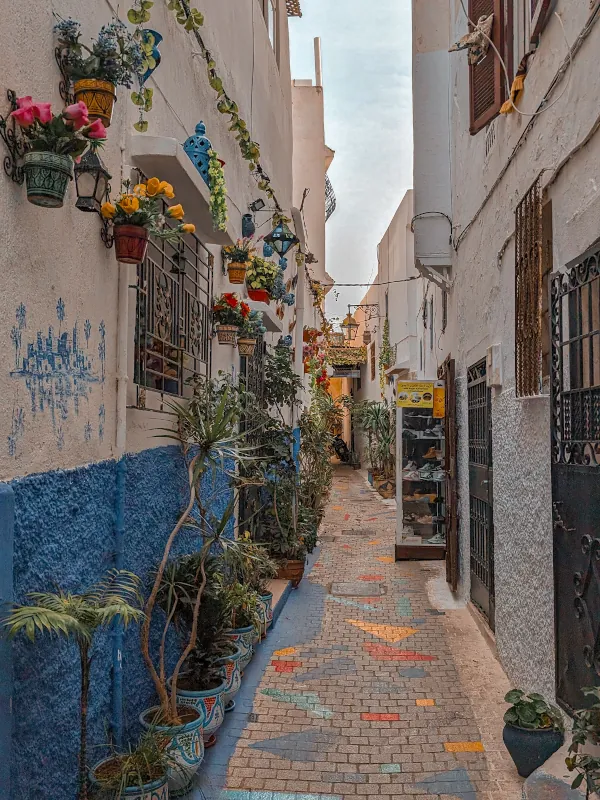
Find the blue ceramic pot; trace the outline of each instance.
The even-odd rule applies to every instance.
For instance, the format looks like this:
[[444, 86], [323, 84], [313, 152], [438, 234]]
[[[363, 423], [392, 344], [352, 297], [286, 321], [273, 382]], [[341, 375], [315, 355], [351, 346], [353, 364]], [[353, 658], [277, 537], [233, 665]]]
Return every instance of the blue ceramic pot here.
[[221, 666], [223, 677], [225, 681], [226, 688], [223, 694], [223, 700], [225, 711], [231, 711], [235, 708], [234, 698], [238, 692], [241, 686], [241, 678], [240, 661], [242, 653], [240, 648], [236, 646], [236, 651], [231, 655], [227, 655], [215, 662]]
[[227, 632], [226, 635], [241, 651], [240, 663], [240, 670], [243, 671], [248, 665], [252, 659], [253, 655], [253, 638], [255, 634], [255, 630], [253, 626], [249, 626], [244, 628], [234, 629]]
[[503, 733], [504, 743], [521, 777], [526, 778], [549, 759], [564, 743], [564, 733], [553, 729], [542, 729], [532, 730], [506, 724]]
[[215, 743], [215, 733], [221, 726], [224, 720], [224, 709], [223, 694], [226, 688], [226, 684], [224, 680], [219, 686], [203, 691], [186, 690], [177, 688], [177, 706], [192, 706], [201, 714], [204, 743], [210, 745]]
[[[145, 784], [140, 787], [132, 787], [126, 788], [119, 793], [119, 798], [125, 798], [128, 800], [168, 800], [169, 796], [168, 783], [168, 779], [166, 774], [164, 778]], [[113, 760], [110, 756], [96, 765], [89, 773], [90, 782], [96, 787], [100, 787], [100, 783], [96, 777], [95, 772], [105, 764]]]

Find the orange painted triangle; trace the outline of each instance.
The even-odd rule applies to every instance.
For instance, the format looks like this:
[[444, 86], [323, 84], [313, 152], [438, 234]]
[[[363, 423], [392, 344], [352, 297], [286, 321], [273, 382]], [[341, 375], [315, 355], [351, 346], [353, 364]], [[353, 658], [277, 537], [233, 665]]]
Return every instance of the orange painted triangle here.
[[370, 623], [351, 619], [347, 619], [346, 622], [355, 626], [372, 635], [389, 643], [395, 643], [401, 641], [418, 632], [418, 629]]

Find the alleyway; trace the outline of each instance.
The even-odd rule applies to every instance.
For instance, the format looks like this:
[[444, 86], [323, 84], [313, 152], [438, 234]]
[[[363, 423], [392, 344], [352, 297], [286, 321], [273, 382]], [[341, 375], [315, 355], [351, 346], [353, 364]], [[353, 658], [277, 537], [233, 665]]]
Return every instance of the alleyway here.
[[437, 566], [417, 563], [395, 564], [392, 558], [396, 509], [369, 489], [361, 474], [342, 469], [338, 471], [322, 534], [323, 544], [309, 576], [289, 599], [278, 622], [247, 671], [236, 711], [229, 715], [221, 733], [221, 744], [207, 755], [199, 798], [230, 800], [336, 800], [358, 796], [377, 796], [385, 800], [399, 797], [474, 800], [516, 800], [521, 797], [520, 782], [501, 741], [503, 698], [509, 684], [467, 610], [440, 611], [434, 597], [444, 592], [443, 577], [429, 596], [425, 583], [442, 574]]

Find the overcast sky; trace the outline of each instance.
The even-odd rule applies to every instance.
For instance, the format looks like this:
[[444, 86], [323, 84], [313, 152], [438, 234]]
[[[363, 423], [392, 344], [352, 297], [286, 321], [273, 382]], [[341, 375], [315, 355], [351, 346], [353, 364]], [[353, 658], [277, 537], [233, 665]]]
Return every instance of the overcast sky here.
[[[337, 198], [337, 209], [327, 224], [327, 270], [339, 283], [366, 282], [375, 277], [377, 266], [377, 247], [406, 190], [412, 186], [411, 49], [410, 0], [301, 0], [303, 18], [290, 20], [292, 78], [314, 78], [313, 38], [318, 35], [322, 40], [325, 111], [327, 144], [337, 153], [329, 173]], [[365, 288], [339, 288], [339, 301], [335, 301], [332, 290], [328, 298], [327, 315], [345, 316], [347, 303], [359, 303], [366, 292]]]

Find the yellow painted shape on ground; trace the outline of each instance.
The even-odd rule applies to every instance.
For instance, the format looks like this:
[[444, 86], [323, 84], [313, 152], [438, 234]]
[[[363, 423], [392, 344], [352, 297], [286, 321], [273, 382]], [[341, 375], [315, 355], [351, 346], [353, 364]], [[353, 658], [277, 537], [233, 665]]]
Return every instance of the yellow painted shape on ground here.
[[274, 655], [279, 656], [287, 656], [295, 654], [297, 652], [297, 648], [293, 647], [288, 647], [290, 648], [286, 648], [278, 650], [274, 652]]
[[381, 557], [377, 557], [377, 560], [383, 563], [389, 563], [387, 564], [395, 563], [395, 558], [390, 556], [379, 556]]
[[367, 543], [370, 545], [375, 546], [380, 544], [381, 542], [381, 540], [373, 540]]
[[455, 753], [462, 752], [484, 752], [484, 747], [482, 742], [446, 742], [444, 745], [446, 751]]
[[413, 628], [369, 623], [358, 620], [347, 619], [346, 622], [359, 628], [368, 633], [389, 643], [395, 643], [401, 641], [418, 632], [418, 630]]
[[332, 510], [339, 511], [343, 510], [343, 506], [332, 506]]
[[435, 699], [420, 698], [416, 700], [416, 705], [419, 707], [424, 707], [435, 706]]

